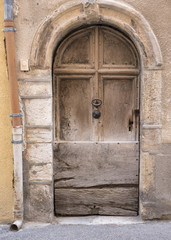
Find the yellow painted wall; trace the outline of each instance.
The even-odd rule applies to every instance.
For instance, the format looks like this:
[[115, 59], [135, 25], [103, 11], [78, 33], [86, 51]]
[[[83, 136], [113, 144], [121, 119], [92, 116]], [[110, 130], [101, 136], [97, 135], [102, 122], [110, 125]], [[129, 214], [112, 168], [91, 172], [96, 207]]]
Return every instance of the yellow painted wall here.
[[6, 59], [4, 45], [4, 34], [2, 31], [3, 27], [4, 9], [4, 1], [0, 0], [0, 223], [10, 223], [13, 219], [13, 209], [14, 205], [13, 192], [13, 188], [12, 184], [13, 178], [13, 160], [11, 139], [12, 135], [12, 131], [11, 124], [9, 116], [10, 112], [9, 86], [8, 79], [6, 64]]

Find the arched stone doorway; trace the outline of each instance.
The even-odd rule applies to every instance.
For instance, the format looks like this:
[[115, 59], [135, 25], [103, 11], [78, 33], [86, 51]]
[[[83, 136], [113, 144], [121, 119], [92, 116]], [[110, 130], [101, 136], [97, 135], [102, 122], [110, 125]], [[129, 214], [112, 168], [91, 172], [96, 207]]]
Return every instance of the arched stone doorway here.
[[[84, 1], [78, 0], [77, 2], [71, 1], [66, 1], [57, 8], [53, 13], [45, 18], [40, 25], [32, 41], [30, 60], [30, 72], [27, 73], [27, 79], [24, 79], [24, 83], [27, 82], [33, 87], [29, 93], [24, 90], [21, 97], [24, 108], [26, 141], [27, 141], [26, 149], [24, 154], [27, 160], [30, 165], [26, 165], [29, 173], [27, 182], [30, 185], [25, 187], [26, 191], [25, 212], [27, 219], [36, 220], [51, 221], [54, 215], [53, 206], [54, 206], [53, 185], [53, 158], [53, 123], [55, 122], [52, 116], [52, 108], [53, 96], [51, 82], [52, 84], [52, 66], [54, 51], [61, 41], [73, 31], [79, 28], [87, 27], [94, 24], [98, 24], [110, 26], [123, 32], [134, 44], [140, 57], [141, 74], [140, 98], [141, 104], [140, 127], [140, 199], [140, 214], [144, 219], [148, 219], [160, 217], [156, 207], [155, 186], [155, 162], [157, 151], [160, 147], [161, 139], [161, 74], [162, 58], [158, 42], [150, 26], [144, 17], [137, 11], [128, 5], [114, 0], [112, 1], [99, 0], [95, 1]], [[34, 89], [39, 89], [40, 94], [35, 96]]]
[[111, 215], [116, 216], [120, 215], [129, 216], [134, 216], [138, 214], [139, 164], [139, 72], [139, 58], [136, 50], [132, 42], [126, 37], [118, 31], [106, 26], [96, 25], [76, 31], [64, 40], [58, 47], [54, 58], [53, 71], [53, 85], [55, 130], [54, 147], [54, 176], [55, 198], [55, 211], [56, 215], [70, 216], [83, 215]]

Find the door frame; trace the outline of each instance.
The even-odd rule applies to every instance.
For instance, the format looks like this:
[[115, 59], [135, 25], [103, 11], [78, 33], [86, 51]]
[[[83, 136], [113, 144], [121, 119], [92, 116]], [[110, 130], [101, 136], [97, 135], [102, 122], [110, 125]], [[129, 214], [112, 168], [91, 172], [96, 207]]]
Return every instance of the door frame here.
[[[158, 212], [155, 206], [157, 206], [157, 201], [155, 195], [155, 161], [158, 149], [160, 148], [161, 140], [161, 133], [162, 129], [161, 122], [161, 83], [162, 79], [161, 74], [162, 63], [163, 63], [161, 52], [158, 42], [149, 24], [146, 20], [137, 10], [126, 4], [114, 0], [110, 1], [100, 0], [91, 2], [78, 0], [76, 3], [74, 1], [69, 4], [66, 2], [59, 6], [58, 11], [54, 11], [54, 13], [46, 18], [40, 25], [34, 37], [32, 44], [30, 58], [30, 75], [34, 74], [37, 70], [39, 73], [39, 78], [43, 78], [52, 79], [52, 64], [54, 51], [57, 45], [71, 32], [84, 26], [89, 26], [93, 24], [104, 24], [118, 29], [130, 38], [136, 47], [140, 57], [141, 71], [140, 77], [141, 81], [140, 88], [140, 106], [141, 110], [140, 115], [140, 183], [139, 187], [140, 191], [140, 200], [139, 204], [140, 208], [139, 214], [144, 219], [152, 219], [158, 217]], [[52, 176], [51, 192], [53, 188], [53, 178]], [[53, 197], [48, 201], [52, 202]], [[53, 211], [49, 213], [53, 216]]]

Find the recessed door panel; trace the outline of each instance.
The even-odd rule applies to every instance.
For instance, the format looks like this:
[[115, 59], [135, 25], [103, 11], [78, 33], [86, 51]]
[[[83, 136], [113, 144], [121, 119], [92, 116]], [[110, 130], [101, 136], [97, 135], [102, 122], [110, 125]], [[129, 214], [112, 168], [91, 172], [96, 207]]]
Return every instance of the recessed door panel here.
[[100, 41], [101, 41], [100, 47], [102, 48], [102, 63], [103, 67], [119, 67], [117, 66], [124, 68], [135, 68], [137, 65], [137, 61], [134, 50], [133, 49], [133, 45], [127, 39], [126, 41], [124, 35], [117, 34], [109, 29], [102, 28], [101, 31], [101, 37]]
[[54, 150], [54, 174], [55, 214], [65, 216], [94, 215], [107, 215], [134, 216], [138, 214], [139, 146], [139, 80], [138, 75], [139, 71], [138, 64], [139, 62], [137, 53], [131, 41], [114, 29], [104, 26], [92, 26], [73, 33], [64, 40], [57, 49], [53, 66], [54, 117], [54, 123], [55, 131], [53, 148]]
[[89, 56], [90, 42], [88, 34], [87, 36], [82, 36], [81, 38], [77, 39], [77, 38], [72, 41], [65, 50], [65, 51], [63, 54], [61, 61], [62, 64], [82, 64], [88, 64], [89, 62]]
[[134, 79], [115, 79], [114, 77], [106, 78], [104, 76], [103, 81], [103, 139], [113, 141], [113, 140], [118, 141], [124, 141], [135, 140], [135, 126], [132, 122], [130, 126], [130, 121], [133, 122], [134, 115], [133, 111], [135, 108], [134, 104], [135, 100], [134, 91]]
[[59, 120], [58, 118], [59, 124], [58, 128], [59, 136], [59, 140], [70, 141], [86, 141], [91, 139], [91, 134], [92, 130], [91, 123], [91, 110], [89, 105], [89, 101], [91, 98], [90, 78], [79, 78], [77, 77], [73, 78], [67, 77], [63, 78], [61, 77], [58, 81], [59, 92], [57, 101], [59, 102]]
[[65, 39], [61, 44], [57, 50], [58, 54], [55, 57], [54, 66], [58, 66], [58, 68], [66, 67], [69, 68], [75, 67], [80, 68], [92, 68], [94, 64], [94, 50], [93, 46], [94, 38], [94, 28], [89, 28], [86, 32], [80, 31]]

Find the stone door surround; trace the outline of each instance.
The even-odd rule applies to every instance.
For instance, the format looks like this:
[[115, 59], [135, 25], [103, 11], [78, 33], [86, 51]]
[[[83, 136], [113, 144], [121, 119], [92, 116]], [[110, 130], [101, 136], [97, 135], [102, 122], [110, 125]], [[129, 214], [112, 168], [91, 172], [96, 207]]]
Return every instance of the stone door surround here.
[[53, 142], [53, 102], [52, 79], [52, 67], [54, 51], [63, 38], [73, 31], [82, 27], [98, 24], [107, 25], [119, 30], [128, 36], [132, 41], [136, 47], [140, 57], [141, 69], [141, 92], [140, 99], [141, 103], [140, 124], [140, 184], [139, 188], [140, 196], [140, 206], [139, 213], [143, 219], [151, 219], [160, 217], [155, 207], [155, 161], [156, 155], [161, 143], [161, 76], [162, 58], [160, 48], [156, 38], [150, 26], [144, 17], [134, 9], [128, 5], [114, 0], [112, 1], [100, 0], [66, 1], [50, 15], [46, 17], [39, 27], [32, 42], [32, 46], [30, 52], [30, 70], [27, 74], [27, 79], [19, 79], [19, 85], [22, 109], [24, 116], [25, 147], [24, 156], [25, 212], [25, 218], [34, 221], [41, 221], [48, 222], [53, 220], [54, 215], [53, 182], [53, 150], [52, 146]]

